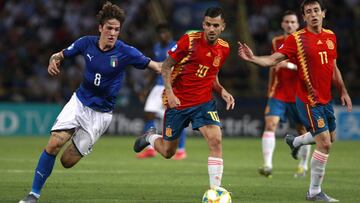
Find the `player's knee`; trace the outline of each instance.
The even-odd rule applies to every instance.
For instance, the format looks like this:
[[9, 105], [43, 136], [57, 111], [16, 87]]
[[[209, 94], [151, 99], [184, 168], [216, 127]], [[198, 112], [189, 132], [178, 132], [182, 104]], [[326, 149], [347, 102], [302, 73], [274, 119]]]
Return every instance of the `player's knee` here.
[[213, 150], [217, 150], [221, 148], [221, 137], [214, 137], [210, 139], [209, 140], [209, 145], [212, 151]]
[[277, 125], [275, 122], [266, 122], [265, 127], [265, 131], [270, 131], [275, 132]]
[[63, 155], [61, 158], [61, 163], [63, 167], [69, 169], [67, 168], [72, 168], [75, 164], [76, 163], [72, 162], [68, 159], [66, 159]]
[[169, 159], [176, 153], [176, 149], [174, 149], [170, 148], [172, 149], [167, 149], [166, 148], [165, 153], [164, 156], [163, 154], [164, 158]]
[[61, 149], [64, 144], [64, 143], [59, 141], [59, 139], [55, 138], [58, 136], [56, 132], [52, 132], [51, 135], [51, 137], [46, 147], [46, 151], [50, 154], [53, 155], [57, 155], [58, 153]]

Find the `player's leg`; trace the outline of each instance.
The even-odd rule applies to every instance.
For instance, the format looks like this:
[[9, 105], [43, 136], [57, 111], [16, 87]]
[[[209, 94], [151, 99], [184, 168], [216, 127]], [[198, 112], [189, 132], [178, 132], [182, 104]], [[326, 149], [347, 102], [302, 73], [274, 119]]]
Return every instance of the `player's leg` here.
[[51, 136], [45, 149], [40, 156], [38, 163], [36, 167], [32, 185], [31, 191], [27, 197], [20, 201], [20, 203], [35, 202], [40, 197], [41, 191], [47, 179], [51, 175], [55, 162], [56, 156], [64, 145], [72, 136], [73, 130], [69, 130], [67, 131], [55, 131], [51, 132]]
[[280, 116], [266, 116], [265, 119], [265, 126], [264, 131], [262, 137], [262, 148], [264, 164], [262, 165], [264, 166], [259, 169], [260, 174], [267, 176], [271, 175], [271, 171], [273, 166], [272, 163], [273, 155], [275, 148], [276, 144], [275, 133], [277, 126], [280, 120]]
[[336, 127], [335, 123], [335, 119], [333, 109], [330, 103], [326, 105], [319, 105], [312, 107], [309, 105], [305, 104], [299, 100], [297, 100], [297, 106], [305, 105], [306, 112], [299, 112], [300, 118], [304, 118], [300, 114], [307, 115], [307, 120], [302, 120], [302, 122], [308, 130], [310, 128], [315, 136], [314, 139], [315, 139], [316, 147], [312, 155], [311, 164], [310, 162], [311, 170], [311, 179], [310, 183], [309, 190], [305, 198], [310, 201], [315, 201], [317, 200], [331, 202], [337, 202], [338, 200], [332, 198], [326, 195], [321, 189], [322, 182], [325, 175], [325, 170], [327, 163], [331, 146], [331, 136], [330, 131], [333, 133]]
[[187, 155], [185, 150], [186, 136], [186, 130], [184, 129], [181, 133], [179, 140], [178, 147], [175, 154], [172, 159], [177, 160], [181, 160], [185, 159]]
[[[145, 112], [145, 124], [143, 129], [143, 133], [147, 132], [150, 128], [154, 128], [156, 127], [155, 124], [156, 114], [153, 112]], [[143, 151], [137, 154], [136, 155], [137, 158], [141, 159], [155, 157], [156, 155], [156, 150], [150, 145], [148, 145]]]
[[221, 186], [221, 183], [223, 171], [222, 146], [222, 135], [220, 125], [221, 127], [220, 119], [217, 112], [216, 108], [216, 104], [214, 100], [212, 100], [197, 107], [191, 117], [192, 125], [193, 130], [199, 130], [204, 137], [207, 142], [209, 149], [208, 166], [208, 170], [210, 186], [211, 187]]
[[150, 145], [165, 158], [171, 158], [175, 154], [178, 144], [178, 140], [184, 128], [188, 126], [190, 122], [190, 114], [193, 108], [188, 108], [183, 110], [171, 109], [167, 109], [165, 112], [163, 130], [163, 136], [156, 133], [154, 129], [150, 129], [147, 133], [137, 138], [134, 144], [134, 151], [139, 152], [143, 150], [146, 146]]
[[39, 198], [40, 196], [41, 190], [45, 182], [50, 175], [52, 171], [55, 162], [55, 158], [58, 153], [67, 141], [70, 139], [74, 132], [76, 127], [78, 127], [78, 123], [76, 119], [76, 113], [79, 109], [82, 104], [80, 102], [77, 98], [75, 93], [73, 95], [66, 105], [64, 107], [58, 116], [51, 130], [51, 136], [47, 145], [45, 149], [42, 153], [40, 157], [36, 168], [31, 191], [29, 195], [19, 202], [36, 202], [36, 200], [30, 201], [32, 200], [27, 201], [27, 198]]
[[259, 173], [267, 177], [271, 177], [273, 165], [272, 166], [273, 154], [275, 149], [276, 143], [275, 132], [280, 120], [283, 122], [287, 119], [285, 118], [286, 108], [286, 103], [277, 99], [273, 98], [269, 98], [267, 105], [265, 109], [265, 124], [264, 131], [262, 135], [262, 148], [263, 158], [264, 162], [262, 167], [259, 168]]
[[[164, 113], [164, 107], [162, 103], [162, 94], [164, 87], [165, 86], [159, 85], [155, 85], [150, 92], [146, 100], [144, 110], [145, 114], [144, 115], [145, 123], [143, 131], [143, 133], [147, 132], [150, 128], [156, 128], [156, 121], [155, 123], [156, 118], [162, 118]], [[137, 158], [141, 159], [146, 158], [150, 158], [156, 156], [156, 150], [150, 145], [148, 145], [143, 151], [137, 154], [136, 155]]]
[[[297, 170], [295, 174], [294, 173], [294, 177], [305, 177], [306, 173], [308, 170], [309, 161], [311, 148], [311, 145], [304, 145], [302, 146], [301, 146], [298, 152], [298, 156], [299, 162]], [[306, 129], [302, 124], [298, 123], [296, 125], [296, 129], [298, 134], [301, 135], [306, 133]]]

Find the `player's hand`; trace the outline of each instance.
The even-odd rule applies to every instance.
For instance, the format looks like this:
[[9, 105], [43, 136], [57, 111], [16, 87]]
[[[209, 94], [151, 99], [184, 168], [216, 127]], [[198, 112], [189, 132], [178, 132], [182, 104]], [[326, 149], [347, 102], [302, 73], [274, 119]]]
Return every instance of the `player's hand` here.
[[251, 61], [254, 57], [254, 55], [252, 51], [245, 43], [243, 44], [240, 42], [238, 42], [239, 47], [238, 50], [238, 56], [243, 59], [247, 61]]
[[345, 105], [347, 106], [347, 111], [350, 112], [352, 111], [352, 102], [350, 97], [347, 92], [343, 94], [342, 94], [340, 99], [341, 99], [342, 106], [346, 106]]
[[170, 108], [176, 108], [180, 106], [181, 104], [179, 99], [172, 93], [168, 93], [167, 95], [168, 99], [168, 104]]
[[227, 110], [234, 109], [235, 104], [235, 100], [234, 100], [233, 96], [224, 89], [223, 89], [221, 93], [221, 97], [225, 100], [227, 104], [226, 107]]
[[57, 53], [53, 54], [50, 58], [48, 68], [48, 72], [51, 76], [55, 76], [59, 74], [60, 72], [59, 68], [63, 57], [61, 53]]

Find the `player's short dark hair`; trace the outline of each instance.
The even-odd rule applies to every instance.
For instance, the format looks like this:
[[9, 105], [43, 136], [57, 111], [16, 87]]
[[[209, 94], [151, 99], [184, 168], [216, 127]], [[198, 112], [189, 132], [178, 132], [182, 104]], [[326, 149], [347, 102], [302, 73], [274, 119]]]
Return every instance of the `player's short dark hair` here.
[[102, 9], [98, 12], [97, 17], [98, 20], [100, 25], [104, 25], [104, 23], [108, 20], [112, 19], [116, 19], [120, 22], [120, 26], [122, 25], [125, 20], [125, 13], [123, 9], [116, 5], [111, 3], [112, 2], [107, 1], [104, 5], [103, 3]]
[[307, 5], [318, 3], [319, 4], [322, 11], [324, 10], [324, 5], [322, 1], [323, 0], [303, 0], [302, 4], [301, 2], [301, 8], [300, 6], [301, 10], [301, 13], [304, 14], [305, 14], [304, 11], [304, 7]]
[[206, 17], [207, 16], [213, 18], [220, 16], [222, 20], [223, 18], [224, 20], [224, 14], [222, 8], [218, 7], [211, 7], [207, 9], [204, 16]]
[[282, 14], [282, 18], [283, 20], [285, 16], [292, 15], [296, 16], [298, 19], [297, 13], [295, 11], [291, 10], [287, 10]]
[[166, 32], [170, 32], [170, 26], [166, 23], [161, 23], [157, 25], [156, 28], [155, 27], [157, 33]]

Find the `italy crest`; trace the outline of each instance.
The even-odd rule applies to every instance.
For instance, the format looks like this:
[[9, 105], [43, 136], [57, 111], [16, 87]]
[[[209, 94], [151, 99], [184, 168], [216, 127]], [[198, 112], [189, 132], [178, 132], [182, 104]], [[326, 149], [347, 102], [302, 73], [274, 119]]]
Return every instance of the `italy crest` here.
[[110, 66], [114, 68], [118, 65], [118, 60], [117, 56], [113, 55], [115, 56], [111, 56], [110, 59]]

